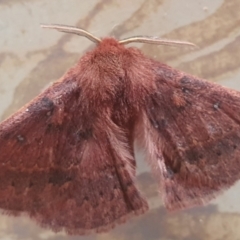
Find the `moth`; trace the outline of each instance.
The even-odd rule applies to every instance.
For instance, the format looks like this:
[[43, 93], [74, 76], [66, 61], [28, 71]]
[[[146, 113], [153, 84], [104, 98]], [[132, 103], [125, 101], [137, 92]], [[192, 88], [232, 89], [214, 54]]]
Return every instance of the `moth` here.
[[57, 81], [29, 103], [0, 124], [0, 208], [9, 214], [17, 215], [24, 212], [43, 226], [58, 231], [64, 229], [71, 234], [85, 234], [92, 231], [106, 231], [132, 216], [144, 213], [149, 208], [146, 201], [135, 185], [136, 165], [134, 154], [134, 141], [138, 142], [147, 152], [147, 159], [158, 182], [160, 193], [167, 209], [177, 210], [204, 204], [235, 183], [240, 177], [240, 93], [182, 72], [146, 56], [134, 47], [126, 48], [125, 44], [132, 42], [140, 42], [158, 44], [175, 44], [192, 45], [187, 42], [169, 41], [148, 37], [133, 37], [119, 41], [113, 38], [100, 39], [81, 29], [62, 25], [43, 25], [46, 27], [87, 37], [98, 46], [85, 54], [74, 67], [69, 70]]

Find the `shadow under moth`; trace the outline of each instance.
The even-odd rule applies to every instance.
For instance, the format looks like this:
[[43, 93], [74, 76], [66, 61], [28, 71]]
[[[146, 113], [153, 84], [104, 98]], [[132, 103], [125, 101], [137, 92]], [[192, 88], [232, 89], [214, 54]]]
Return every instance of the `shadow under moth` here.
[[64, 76], [57, 81], [29, 103], [0, 124], [0, 207], [5, 213], [16, 215], [24, 212], [43, 226], [50, 228], [55, 231], [64, 229], [71, 234], [85, 234], [94, 231], [105, 231], [124, 221], [133, 215], [144, 213], [149, 207], [134, 183], [136, 166], [134, 155], [134, 141], [138, 142], [147, 151], [147, 159], [158, 182], [161, 195], [167, 209], [176, 210], [203, 204], [234, 184], [240, 177], [240, 93], [182, 72], [145, 56], [136, 48], [127, 48], [123, 45], [132, 42], [141, 42], [157, 44], [175, 44], [192, 45], [187, 42], [169, 41], [148, 37], [134, 37], [119, 41], [112, 38], [99, 39], [81, 29], [60, 25], [43, 25], [46, 27], [85, 36], [97, 44], [97, 47], [83, 56], [76, 65], [66, 72]]

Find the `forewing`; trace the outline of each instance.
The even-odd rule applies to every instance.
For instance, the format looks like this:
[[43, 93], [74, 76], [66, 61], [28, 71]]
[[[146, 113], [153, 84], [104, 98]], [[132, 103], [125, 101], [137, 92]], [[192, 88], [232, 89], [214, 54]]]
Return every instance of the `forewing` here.
[[134, 163], [134, 159], [128, 148], [127, 140], [121, 130], [110, 121], [105, 118], [105, 122], [102, 122], [97, 113], [86, 107], [81, 97], [82, 93], [74, 78], [67, 78], [62, 81], [56, 83], [10, 118], [4, 121], [0, 126], [0, 207], [8, 213], [17, 215], [22, 212], [26, 212], [41, 224], [57, 231], [63, 229], [75, 234], [83, 234], [93, 229], [99, 231], [113, 227], [115, 223], [123, 221], [132, 214], [137, 214], [147, 209], [147, 204], [141, 197], [133, 182], [135, 175], [134, 167], [130, 163]]
[[156, 176], [158, 176], [165, 204], [168, 208], [173, 210], [201, 204], [209, 200], [225, 189], [229, 187], [240, 178], [240, 93], [180, 72], [165, 65], [158, 64], [155, 69], [156, 77], [156, 91], [147, 97], [146, 106], [141, 119], [145, 143], [149, 152], [149, 156]]

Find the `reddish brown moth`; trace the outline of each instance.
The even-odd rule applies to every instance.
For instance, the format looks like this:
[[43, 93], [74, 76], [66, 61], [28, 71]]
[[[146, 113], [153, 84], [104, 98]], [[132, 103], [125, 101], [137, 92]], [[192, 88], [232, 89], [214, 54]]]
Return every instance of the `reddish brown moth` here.
[[240, 177], [240, 93], [206, 81], [179, 71], [145, 56], [137, 48], [127, 48], [123, 45], [133, 41], [161, 44], [191, 44], [186, 42], [166, 41], [155, 38], [143, 37], [135, 37], [119, 41], [112, 38], [99, 39], [81, 29], [58, 25], [48, 25], [47, 27], [84, 36], [95, 42], [97, 47], [83, 56], [76, 65], [72, 68], [60, 79], [16, 113], [0, 124], [0, 208], [9, 214], [18, 214], [24, 212], [41, 224], [56, 231], [63, 229], [72, 234], [85, 234], [90, 231], [103, 231], [112, 228], [116, 223], [123, 222], [131, 216], [145, 212], [149, 207], [134, 184], [136, 163], [134, 156], [133, 142], [137, 140], [145, 147], [152, 170], [158, 181], [160, 192], [167, 209], [177, 210], [205, 203], [236, 182]]

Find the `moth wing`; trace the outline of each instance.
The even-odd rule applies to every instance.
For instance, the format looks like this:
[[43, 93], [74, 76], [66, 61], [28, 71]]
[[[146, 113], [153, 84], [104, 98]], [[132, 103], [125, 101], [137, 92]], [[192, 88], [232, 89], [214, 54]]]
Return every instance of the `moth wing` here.
[[149, 156], [155, 175], [159, 178], [160, 188], [166, 207], [171, 210], [176, 210], [202, 204], [213, 198], [223, 190], [228, 188], [240, 178], [240, 93], [226, 88], [216, 84], [208, 82], [175, 70], [165, 65], [159, 66], [159, 64], [155, 67], [156, 75], [156, 91], [148, 96], [145, 110], [142, 115], [141, 124], [137, 129], [142, 129]]
[[[106, 118], [104, 124], [100, 121], [98, 116], [89, 109], [81, 101], [81, 89], [73, 79], [67, 78], [62, 81], [56, 83], [41, 94], [18, 112], [0, 124], [0, 208], [8, 213], [17, 215], [22, 212], [26, 212], [41, 224], [57, 231], [62, 229], [75, 234], [83, 234], [93, 229], [97, 231], [106, 230], [113, 227], [115, 223], [124, 221], [128, 216], [144, 212], [147, 208], [147, 204], [140, 195], [134, 184], [135, 170], [133, 165], [135, 161], [127, 146], [127, 140], [121, 130]], [[122, 139], [126, 140], [124, 144]]]

